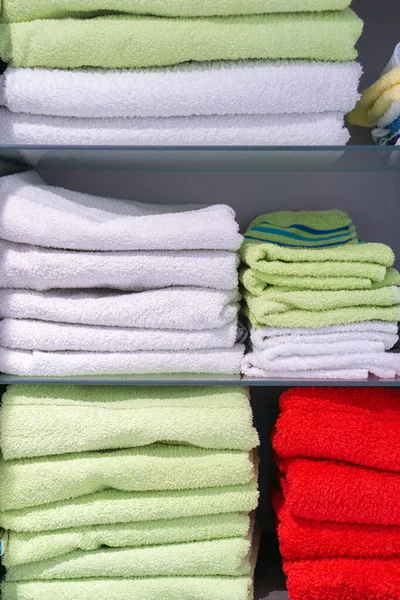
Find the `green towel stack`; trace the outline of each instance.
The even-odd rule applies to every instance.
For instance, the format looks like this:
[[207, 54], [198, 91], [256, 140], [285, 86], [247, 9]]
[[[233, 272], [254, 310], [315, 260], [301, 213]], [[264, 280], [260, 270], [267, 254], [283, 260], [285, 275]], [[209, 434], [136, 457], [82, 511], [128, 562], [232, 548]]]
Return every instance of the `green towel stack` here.
[[0, 445], [3, 458], [0, 469], [0, 527], [6, 531], [3, 537], [3, 563], [7, 570], [2, 590], [4, 600], [24, 599], [59, 600], [130, 600], [135, 597], [150, 600], [174, 600], [186, 597], [195, 600], [226, 600], [250, 600], [257, 544], [253, 542], [254, 524], [252, 514], [258, 503], [256, 449], [259, 439], [253, 425], [247, 389], [187, 387], [16, 386], [7, 389], [0, 413]]
[[[338, 210], [324, 211], [280, 212], [258, 216], [247, 229], [241, 252], [243, 263], [241, 274], [245, 303], [244, 310], [252, 326], [253, 352], [245, 357], [244, 372], [249, 375], [292, 374], [297, 377], [314, 375], [324, 377], [346, 378], [366, 376], [371, 372], [384, 376], [395, 376], [399, 365], [384, 353], [397, 342], [397, 322], [400, 316], [400, 274], [393, 267], [395, 256], [388, 246], [377, 243], [363, 243], [359, 240], [355, 226], [347, 214]], [[350, 354], [360, 353], [357, 358], [351, 359]]]

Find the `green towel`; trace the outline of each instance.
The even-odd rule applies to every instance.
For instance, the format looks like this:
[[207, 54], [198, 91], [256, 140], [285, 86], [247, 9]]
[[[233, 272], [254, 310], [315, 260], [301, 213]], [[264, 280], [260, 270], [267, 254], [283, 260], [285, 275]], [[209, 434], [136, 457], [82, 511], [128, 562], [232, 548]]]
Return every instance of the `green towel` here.
[[0, 527], [8, 530], [22, 532], [39, 532], [107, 524], [138, 522], [166, 519], [237, 512], [249, 513], [257, 508], [258, 500], [256, 477], [251, 482], [242, 485], [186, 490], [130, 493], [108, 490], [71, 500], [25, 509], [0, 512]]
[[254, 598], [251, 577], [231, 578], [216, 577], [204, 578], [200, 577], [190, 578], [170, 578], [136, 579], [96, 579], [63, 581], [16, 583], [7, 583], [2, 584], [3, 600], [147, 600], [250, 600]]
[[38, 67], [67, 69], [86, 67], [98, 67], [112, 69], [171, 65], [191, 61], [237, 60], [242, 59], [300, 59], [338, 61], [351, 61], [357, 56], [355, 45], [362, 31], [362, 22], [349, 8], [343, 11], [312, 13], [294, 13], [257, 16], [198, 18], [169, 18], [112, 16], [89, 19], [41, 20], [21, 23], [3, 24], [0, 28], [0, 57], [14, 67]]
[[92, 577], [129, 577], [220, 576], [229, 576], [233, 577], [250, 575], [251, 567], [249, 558], [251, 543], [250, 538], [230, 538], [228, 539], [196, 542], [181, 544], [170, 544], [139, 548], [113, 549], [102, 549], [90, 552], [78, 550], [64, 556], [12, 567], [7, 570], [6, 580], [15, 582], [19, 581], [42, 580], [84, 579]]
[[8, 388], [2, 399], [2, 407], [0, 411], [0, 447], [5, 460], [87, 451], [119, 449], [146, 445], [159, 442], [183, 443], [211, 449], [251, 450], [259, 444], [258, 435], [252, 424], [252, 416], [248, 388], [230, 387], [193, 387], [99, 386], [43, 385], [33, 386], [15, 385]]
[[244, 538], [250, 535], [250, 516], [243, 513], [231, 513], [152, 521], [111, 524], [67, 529], [38, 533], [29, 533], [9, 532], [7, 541], [3, 545], [4, 555], [2, 561], [6, 568], [13, 566], [46, 560], [66, 555], [77, 550], [92, 551], [105, 547], [111, 548], [140, 547], [167, 544], [173, 544], [239, 537]]
[[214, 451], [191, 447], [154, 444], [154, 445], [127, 450], [106, 452], [70, 454], [58, 457], [49, 457], [10, 461], [2, 461], [0, 468], [0, 505], [3, 510], [15, 510], [75, 498], [111, 488], [122, 491], [143, 491], [188, 489], [243, 484], [253, 480], [255, 470], [251, 453], [235, 451]]
[[383, 281], [373, 281], [367, 278], [353, 277], [313, 277], [311, 276], [305, 277], [271, 275], [263, 275], [262, 273], [258, 277], [258, 272], [248, 267], [243, 267], [240, 273], [240, 280], [243, 286], [254, 296], [262, 296], [267, 289], [271, 286], [277, 286], [286, 291], [299, 290], [337, 290], [378, 289], [389, 286], [400, 285], [400, 273], [395, 269], [391, 267], [387, 269]]
[[110, 0], [67, 0], [37, 0], [29, 2], [25, 0], [2, 0], [2, 19], [11, 22], [26, 21], [38, 19], [74, 17], [92, 17], [105, 12], [140, 14], [152, 14], [162, 16], [199, 16], [256, 14], [280, 12], [342, 10], [350, 6], [351, 0], [225, 0], [221, 1], [211, 0], [203, 0], [199, 3], [192, 0], [171, 0], [167, 2], [163, 0], [113, 0], [110, 4]]

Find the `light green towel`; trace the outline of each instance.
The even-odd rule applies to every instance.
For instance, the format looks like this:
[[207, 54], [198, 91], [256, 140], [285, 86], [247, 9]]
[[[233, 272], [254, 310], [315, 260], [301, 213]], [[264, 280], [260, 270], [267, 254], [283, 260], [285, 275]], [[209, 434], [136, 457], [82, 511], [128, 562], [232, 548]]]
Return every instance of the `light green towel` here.
[[25, 509], [0, 512], [0, 527], [16, 532], [39, 532], [106, 524], [138, 522], [224, 513], [240, 512], [249, 513], [258, 506], [258, 492], [256, 478], [244, 485], [174, 491], [130, 493], [108, 490], [71, 500]]
[[191, 578], [170, 578], [138, 579], [96, 579], [63, 581], [16, 583], [4, 583], [2, 587], [2, 600], [144, 600], [249, 600], [254, 598], [251, 577], [231, 578], [216, 577], [204, 578], [199, 577]]
[[244, 538], [250, 535], [250, 517], [247, 513], [231, 513], [152, 521], [136, 522], [66, 529], [39, 533], [27, 533], [9, 532], [7, 541], [3, 545], [4, 555], [2, 561], [6, 568], [13, 566], [46, 560], [62, 556], [77, 550], [92, 551], [105, 547], [113, 548], [140, 547], [167, 544], [172, 544], [239, 537]]
[[257, 433], [253, 426], [248, 388], [234, 387], [197, 387], [97, 386], [43, 385], [33, 386], [15, 385], [8, 388], [2, 399], [2, 407], [0, 411], [0, 446], [4, 460], [52, 455], [85, 451], [118, 449], [142, 446], [158, 442], [182, 443], [212, 449], [250, 450], [258, 445], [259, 441]]
[[77, 68], [86, 67], [99, 67], [112, 69], [171, 65], [191, 61], [235, 60], [244, 59], [300, 59], [338, 61], [351, 61], [357, 56], [355, 45], [362, 31], [362, 22], [349, 8], [343, 11], [312, 13], [294, 13], [257, 16], [178, 19], [174, 18], [140, 17], [100, 17], [91, 19], [41, 20], [21, 23], [3, 24], [0, 28], [0, 56], [13, 67]]
[[154, 444], [154, 445], [127, 450], [107, 452], [71, 454], [63, 456], [9, 461], [2, 461], [0, 468], [0, 505], [3, 510], [15, 510], [75, 498], [111, 488], [122, 491], [143, 491], [189, 489], [242, 484], [250, 482], [254, 476], [255, 469], [251, 454], [247, 452], [231, 451], [214, 451], [191, 447]]
[[250, 538], [230, 538], [221, 540], [204, 541], [181, 544], [170, 544], [139, 548], [113, 549], [102, 549], [90, 552], [78, 550], [64, 556], [38, 562], [11, 567], [7, 570], [6, 581], [82, 579], [93, 577], [109, 577], [113, 578], [128, 577], [221, 576], [229, 576], [233, 577], [251, 575], [250, 555], [251, 543]]
[[36, 0], [28, 2], [24, 0], [2, 0], [2, 16], [3, 20], [12, 22], [51, 18], [80, 17], [91, 17], [105, 11], [138, 14], [152, 14], [162, 16], [199, 16], [257, 14], [279, 12], [342, 10], [350, 6], [351, 0], [204, 0], [197, 2], [190, 0], [171, 0], [167, 2], [163, 0], [113, 0], [111, 4], [109, 0], [46, 0]]
[[311, 276], [305, 277], [270, 275], [261, 274], [258, 277], [258, 272], [248, 267], [243, 267], [240, 273], [240, 280], [243, 286], [254, 296], [262, 296], [265, 291], [271, 286], [280, 286], [284, 291], [299, 290], [337, 290], [378, 289], [389, 286], [400, 285], [400, 273], [395, 269], [391, 267], [387, 269], [383, 281], [373, 281], [367, 278], [353, 277], [313, 277]]

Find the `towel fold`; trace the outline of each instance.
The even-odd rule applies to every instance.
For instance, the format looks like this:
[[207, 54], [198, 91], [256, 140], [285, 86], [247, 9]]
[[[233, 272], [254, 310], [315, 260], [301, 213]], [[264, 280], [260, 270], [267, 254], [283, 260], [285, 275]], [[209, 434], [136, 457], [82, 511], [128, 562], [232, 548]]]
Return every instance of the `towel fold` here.
[[47, 185], [34, 173], [28, 172], [4, 177], [0, 181], [0, 192], [2, 197], [0, 231], [1, 239], [30, 245], [61, 249], [104, 251], [143, 250], [238, 250], [243, 238], [239, 233], [233, 209], [226, 205], [216, 205], [207, 207], [147, 204], [126, 200], [95, 196]]
[[[21, 23], [2, 24], [0, 28], [0, 57], [14, 67], [36, 67], [68, 69], [83, 67], [98, 67], [110, 69], [159, 66], [195, 61], [253, 59], [277, 59], [282, 58], [336, 61], [352, 61], [357, 55], [355, 45], [362, 32], [362, 21], [349, 9], [342, 11], [234, 17], [177, 19], [173, 18], [110, 16], [85, 19], [38, 20]], [[191, 43], [181, 43], [188, 39]]]
[[[288, 379], [295, 380], [306, 380], [360, 381], [367, 380], [370, 375], [369, 369], [363, 368], [331, 369], [290, 371], [286, 370], [283, 374], [282, 371], [275, 371], [257, 368], [245, 362], [242, 366], [242, 373], [249, 377], [283, 380], [285, 386]], [[395, 379], [397, 370], [386, 367], [374, 366], [374, 374], [382, 379]]]
[[[400, 103], [400, 65], [386, 73], [374, 84], [363, 92], [362, 96], [357, 105], [349, 115], [349, 120], [351, 124], [369, 127], [376, 125], [381, 118], [390, 110], [393, 103]], [[388, 120], [386, 124], [391, 123]]]
[[212, 0], [204, 0], [200, 5], [194, 4], [189, 0], [174, 0], [166, 4], [161, 0], [114, 0], [111, 10], [108, 0], [86, 0], [84, 5], [78, 0], [70, 0], [67, 5], [61, 0], [42, 0], [40, 4], [28, 5], [22, 0], [3, 0], [2, 7], [4, 21], [15, 22], [28, 21], [37, 19], [77, 17], [90, 17], [107, 12], [135, 14], [150, 14], [162, 16], [201, 16], [255, 14], [263, 13], [342, 10], [350, 6], [350, 0], [231, 0], [224, 0], [216, 2]]
[[41, 385], [33, 386], [15, 385], [9, 387], [3, 396], [0, 414], [0, 448], [4, 460], [88, 451], [138, 447], [160, 442], [181, 443], [212, 449], [250, 450], [258, 445], [258, 435], [253, 426], [248, 390], [230, 386], [214, 387], [162, 387], [120, 386], [111, 388], [107, 386]]
[[165, 444], [154, 444], [127, 450], [108, 452], [70, 454], [63, 456], [10, 461], [3, 461], [0, 466], [2, 485], [0, 490], [1, 510], [13, 510], [41, 505], [76, 498], [109, 488], [124, 491], [178, 490], [242, 484], [250, 482], [254, 476], [254, 466], [251, 453], [235, 451], [216, 451], [186, 446], [177, 446]]
[[134, 548], [210, 540], [234, 538], [247, 538], [250, 534], [251, 517], [243, 512], [200, 516], [154, 521], [95, 526], [36, 533], [26, 533], [8, 532], [8, 538], [4, 546], [5, 551], [1, 561], [6, 568], [13, 566], [39, 562], [66, 555], [77, 550], [89, 552], [103, 548], [122, 548], [127, 547]]
[[398, 443], [398, 434], [400, 426], [400, 393], [397, 389], [341, 388], [295, 388], [283, 393], [280, 399], [280, 415], [276, 424], [273, 437], [274, 450], [282, 458], [293, 458], [297, 456], [338, 460], [354, 464], [383, 470], [400, 471], [400, 449]]
[[279, 328], [267, 327], [252, 331], [252, 336], [261, 341], [263, 338], [270, 339], [283, 336], [289, 336], [330, 335], [334, 334], [375, 335], [390, 336], [398, 334], [398, 322], [388, 323], [381, 321], [366, 321], [368, 322], [353, 323], [346, 325], [328, 326], [317, 330], [310, 328]]
[[183, 373], [214, 373], [232, 375], [240, 373], [240, 367], [244, 352], [244, 345], [236, 344], [232, 348], [224, 349], [161, 352], [157, 351], [128, 353], [98, 352], [47, 352], [15, 350], [0, 347], [0, 372], [23, 376], [43, 376], [104, 375], [115, 375]]
[[165, 289], [144, 291], [139, 293], [124, 293], [116, 291], [94, 289], [89, 291], [63, 290], [40, 291], [0, 289], [0, 318], [31, 319], [52, 322], [124, 328], [193, 331], [201, 331], [220, 328], [230, 324], [237, 319], [239, 295], [236, 290], [229, 292], [203, 288], [194, 288], [173, 287]]
[[[330, 344], [343, 344], [345, 350], [351, 351], [351, 344], [364, 344], [365, 351], [369, 351], [369, 346], [371, 342], [378, 342], [384, 345], [385, 351], [394, 347], [400, 338], [397, 333], [390, 334], [386, 333], [362, 331], [358, 332], [345, 332], [329, 333], [328, 327], [317, 330], [313, 330], [313, 334], [295, 334], [297, 333], [269, 337], [265, 329], [251, 329], [251, 340], [253, 348], [258, 351], [276, 351], [278, 355], [309, 354], [320, 352], [323, 354], [335, 354], [330, 349]], [[347, 326], [341, 326], [345, 329]]]
[[106, 287], [134, 291], [139, 291], [183, 285], [230, 290], [237, 288], [237, 265], [238, 259], [236, 253], [223, 251], [143, 251], [121, 252], [84, 252], [76, 251], [72, 254], [68, 251], [44, 248], [4, 241], [0, 241], [0, 261], [2, 273], [0, 284], [1, 288], [15, 288], [43, 290], [54, 288], [89, 288]]
[[[291, 61], [272, 62], [252, 61], [220, 62], [219, 63], [189, 64], [168, 69], [117, 71], [98, 70], [92, 71], [73, 71], [38, 69], [7, 69], [4, 78], [4, 104], [11, 112], [64, 117], [99, 118], [122, 117], [167, 117], [201, 115], [264, 114], [338, 112], [347, 113], [354, 107], [358, 98], [358, 84], [362, 69], [358, 63], [334, 63]], [[228, 242], [227, 231], [220, 241]], [[209, 227], [219, 224], [208, 220]], [[164, 232], [159, 230], [156, 240]]]
[[0, 510], [0, 526], [14, 532], [24, 532], [28, 534], [98, 525], [138, 522], [145, 522], [162, 519], [169, 519], [237, 512], [248, 513], [256, 509], [258, 502], [257, 474], [251, 482], [241, 485], [169, 491], [135, 492], [122, 492], [109, 489], [73, 499], [19, 510]]
[[0, 143], [15, 145], [129, 145], [158, 146], [171, 145], [176, 146], [199, 145], [203, 146], [248, 145], [254, 146], [281, 145], [346, 145], [350, 136], [348, 130], [344, 126], [344, 114], [339, 112], [269, 115], [239, 115], [180, 117], [161, 118], [109, 119], [55, 117], [39, 116], [13, 112], [0, 108]]

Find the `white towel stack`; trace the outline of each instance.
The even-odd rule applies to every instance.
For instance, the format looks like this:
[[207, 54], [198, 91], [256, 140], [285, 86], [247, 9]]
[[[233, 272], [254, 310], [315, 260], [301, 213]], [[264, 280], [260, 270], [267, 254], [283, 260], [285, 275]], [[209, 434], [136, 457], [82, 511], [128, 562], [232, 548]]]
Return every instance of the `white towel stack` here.
[[2, 178], [0, 184], [2, 203], [0, 218], [0, 258], [2, 275], [0, 287], [0, 371], [24, 376], [58, 376], [96, 374], [170, 373], [208, 373], [239, 374], [243, 351], [243, 344], [236, 344], [238, 305], [237, 251], [242, 241], [233, 209], [224, 205], [205, 207], [148, 205], [131, 201], [96, 197], [46, 185], [36, 174], [30, 172]]

